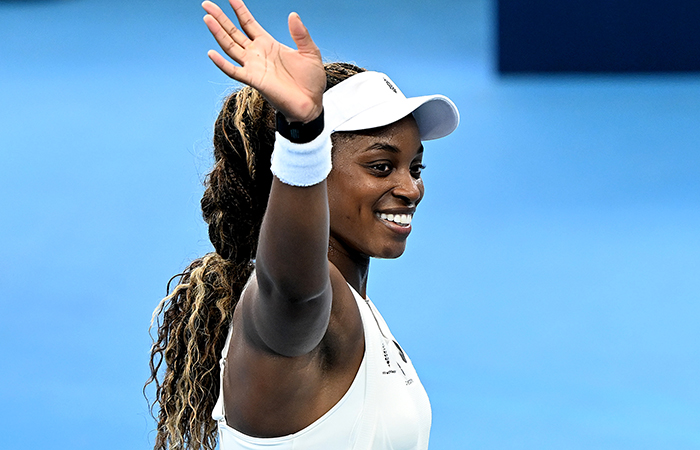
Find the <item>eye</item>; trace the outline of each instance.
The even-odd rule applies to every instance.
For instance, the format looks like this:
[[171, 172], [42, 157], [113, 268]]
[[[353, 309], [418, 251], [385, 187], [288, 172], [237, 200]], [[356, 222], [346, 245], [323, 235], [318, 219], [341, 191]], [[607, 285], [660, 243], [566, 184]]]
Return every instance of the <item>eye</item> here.
[[422, 172], [426, 167], [423, 163], [418, 163], [411, 166], [411, 171], [412, 175], [416, 178], [420, 177]]
[[379, 162], [369, 165], [369, 167], [374, 173], [375, 174], [379, 176], [385, 176], [389, 174], [391, 172], [392, 168], [391, 164], [387, 162]]

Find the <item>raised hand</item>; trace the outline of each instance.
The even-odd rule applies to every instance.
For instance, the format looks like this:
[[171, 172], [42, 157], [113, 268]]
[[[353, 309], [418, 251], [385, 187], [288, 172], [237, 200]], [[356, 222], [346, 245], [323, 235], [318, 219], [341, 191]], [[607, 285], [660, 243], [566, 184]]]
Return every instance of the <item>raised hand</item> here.
[[297, 51], [280, 43], [258, 24], [242, 0], [229, 0], [240, 25], [239, 30], [217, 5], [207, 0], [202, 5], [207, 14], [204, 18], [205, 23], [225, 54], [240, 66], [233, 64], [215, 50], [210, 50], [207, 55], [229, 77], [258, 89], [273, 106], [284, 114], [288, 121], [308, 122], [316, 118], [322, 110], [322, 98], [325, 87], [326, 79], [320, 52], [297, 13], [290, 13], [288, 20], [290, 34], [296, 45]]

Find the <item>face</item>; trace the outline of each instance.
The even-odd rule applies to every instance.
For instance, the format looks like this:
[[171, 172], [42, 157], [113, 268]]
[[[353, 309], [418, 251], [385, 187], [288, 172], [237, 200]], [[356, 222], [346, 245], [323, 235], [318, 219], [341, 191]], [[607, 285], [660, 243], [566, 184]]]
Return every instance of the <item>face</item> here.
[[330, 211], [330, 244], [332, 248], [350, 257], [367, 257], [396, 258], [404, 252], [407, 238], [411, 231], [411, 219], [425, 192], [421, 177], [423, 149], [417, 125], [413, 116], [409, 116], [388, 126], [356, 133], [342, 134], [334, 139], [333, 158], [333, 168], [327, 180]]

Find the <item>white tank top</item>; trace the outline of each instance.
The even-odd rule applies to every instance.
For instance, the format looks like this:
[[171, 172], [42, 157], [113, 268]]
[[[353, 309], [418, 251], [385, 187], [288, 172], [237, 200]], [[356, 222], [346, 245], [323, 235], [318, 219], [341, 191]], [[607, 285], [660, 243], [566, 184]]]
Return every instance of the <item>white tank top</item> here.
[[[226, 423], [224, 410], [223, 383], [212, 416], [218, 423], [220, 450], [427, 450], [431, 421], [430, 404], [426, 393], [409, 358], [396, 341], [385, 322], [370, 300], [362, 297], [351, 287], [360, 312], [364, 331], [365, 353], [356, 377], [343, 397], [325, 414], [309, 426], [291, 435], [269, 438], [252, 437], [235, 430]], [[230, 330], [220, 361], [222, 378], [225, 368], [225, 360], [231, 336]]]

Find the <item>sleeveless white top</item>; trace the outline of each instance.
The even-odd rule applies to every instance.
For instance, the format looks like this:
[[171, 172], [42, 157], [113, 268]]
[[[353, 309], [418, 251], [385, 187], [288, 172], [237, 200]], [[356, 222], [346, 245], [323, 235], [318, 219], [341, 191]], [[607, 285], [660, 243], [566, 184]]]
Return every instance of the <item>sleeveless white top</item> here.
[[[426, 393], [409, 358], [396, 341], [385, 322], [370, 300], [362, 297], [351, 287], [360, 312], [364, 331], [365, 353], [356, 377], [343, 397], [325, 414], [309, 426], [291, 435], [269, 438], [252, 437], [235, 430], [227, 424], [224, 411], [223, 386], [222, 381], [219, 396], [211, 416], [218, 422], [220, 450], [427, 450], [431, 421], [430, 404]], [[225, 368], [225, 360], [231, 336], [230, 330], [220, 363], [222, 378]]]

